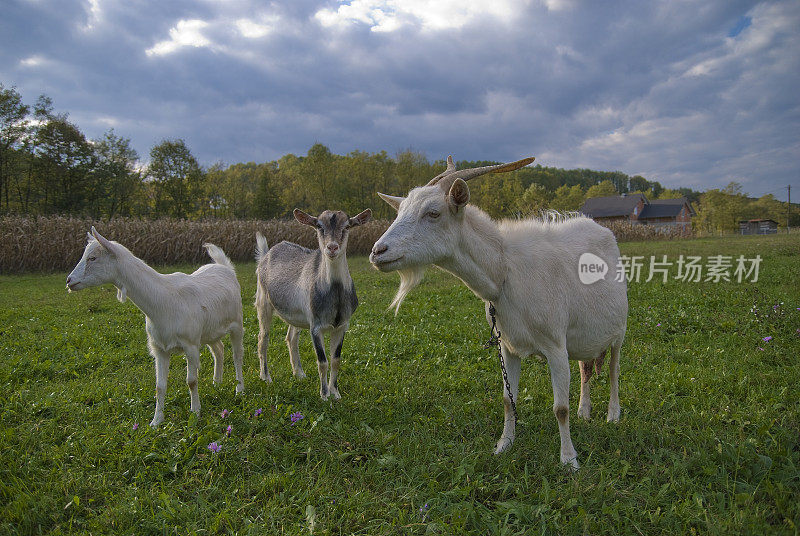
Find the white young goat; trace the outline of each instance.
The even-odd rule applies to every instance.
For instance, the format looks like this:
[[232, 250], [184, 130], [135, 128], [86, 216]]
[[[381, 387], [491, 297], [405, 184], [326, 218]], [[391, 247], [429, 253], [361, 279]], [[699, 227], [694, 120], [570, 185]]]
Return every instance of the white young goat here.
[[161, 275], [119, 243], [105, 239], [92, 227], [82, 258], [67, 278], [67, 287], [70, 292], [108, 283], [116, 285], [118, 301], [123, 302], [128, 298], [146, 315], [146, 329], [149, 350], [155, 361], [157, 399], [154, 417], [150, 425], [156, 427], [164, 420], [163, 411], [170, 357], [172, 353], [184, 352], [187, 360], [187, 382], [190, 392], [190, 410], [199, 416], [200, 406], [197, 384], [200, 351], [201, 345], [208, 345], [214, 359], [214, 383], [222, 381], [224, 347], [221, 338], [230, 332], [237, 382], [236, 393], [244, 390], [242, 367], [243, 353], [243, 318], [240, 287], [232, 264], [221, 248], [211, 244], [203, 245], [215, 263], [202, 266], [192, 274], [178, 273]]
[[[569, 359], [581, 361], [581, 393], [578, 416], [588, 419], [590, 414], [589, 384], [593, 364], [599, 366], [607, 350], [611, 347], [608, 421], [618, 421], [620, 413], [618, 387], [620, 349], [625, 335], [628, 309], [626, 283], [611, 272], [618, 266], [619, 251], [612, 232], [585, 217], [556, 217], [495, 222], [484, 212], [468, 203], [470, 195], [466, 180], [491, 172], [498, 173], [520, 168], [532, 162], [531, 158], [507, 164], [456, 171], [452, 158], [448, 158], [447, 170], [424, 186], [413, 189], [406, 198], [378, 194], [398, 212], [397, 218], [373, 247], [370, 260], [381, 271], [400, 271], [401, 286], [392, 304], [397, 310], [409, 291], [421, 281], [425, 265], [434, 264], [457, 276], [486, 304], [487, 319], [490, 323], [489, 304], [494, 304], [510, 391], [503, 385], [505, 415], [503, 432], [496, 446], [495, 454], [506, 450], [515, 439], [515, 421], [509, 394], [517, 402], [521, 357], [543, 355], [548, 362], [554, 396], [554, 412], [558, 422], [561, 441], [560, 460], [578, 469], [577, 455], [570, 439], [568, 393], [570, 376]], [[603, 278], [591, 284], [582, 284], [579, 274], [580, 257], [585, 253], [596, 255], [609, 268]]]
[[[256, 254], [257, 291], [255, 303], [259, 321], [258, 351], [260, 363], [260, 378], [271, 383], [267, 362], [267, 353], [272, 316], [274, 312], [289, 325], [286, 337], [293, 374], [300, 379], [305, 377], [301, 364], [298, 345], [300, 329], [309, 329], [317, 356], [321, 398], [326, 401], [329, 395], [336, 399], [340, 398], [337, 382], [343, 341], [350, 319], [358, 304], [355, 288], [349, 272], [346, 256], [349, 228], [368, 222], [371, 218], [371, 209], [366, 210], [351, 218], [341, 211], [325, 211], [317, 218], [295, 209], [294, 216], [301, 223], [314, 227], [317, 232], [319, 249], [311, 250], [286, 241], [281, 242], [270, 249], [265, 238], [258, 232]], [[323, 336], [330, 333], [330, 379], [327, 378], [328, 368]]]

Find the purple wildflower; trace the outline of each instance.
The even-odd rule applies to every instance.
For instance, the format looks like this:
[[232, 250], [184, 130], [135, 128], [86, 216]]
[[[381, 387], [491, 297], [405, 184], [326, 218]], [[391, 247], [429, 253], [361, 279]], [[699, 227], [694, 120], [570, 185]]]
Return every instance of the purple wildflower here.
[[227, 417], [230, 413], [227, 409], [224, 409], [220, 414], [220, 415], [223, 419]]
[[232, 426], [230, 425], [228, 425], [226, 431], [226, 436], [229, 438], [232, 432]]
[[764, 351], [764, 348], [760, 347], [758, 347], [759, 352], [760, 351]]
[[292, 425], [301, 420], [304, 419], [304, 416], [300, 411], [293, 413], [290, 416], [291, 421]]
[[660, 327], [661, 325], [660, 321], [659, 323], [656, 324], [656, 327]]
[[262, 408], [255, 409], [254, 416], [258, 417], [262, 412]]
[[134, 423], [132, 429], [134, 431], [136, 431], [138, 429], [139, 425], [138, 423]]
[[762, 339], [764, 342], [768, 342], [772, 340], [773, 338], [772, 336], [767, 336]]
[[221, 450], [221, 446], [215, 441], [215, 442], [210, 443], [207, 448], [213, 452], [216, 453], [220, 451]]

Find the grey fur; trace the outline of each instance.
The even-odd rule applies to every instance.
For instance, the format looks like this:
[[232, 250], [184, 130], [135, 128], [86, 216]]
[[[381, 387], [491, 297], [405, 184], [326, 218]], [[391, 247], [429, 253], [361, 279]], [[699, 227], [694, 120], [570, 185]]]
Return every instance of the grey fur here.
[[[347, 267], [346, 250], [349, 228], [368, 222], [372, 215], [369, 209], [352, 218], [340, 211], [325, 211], [316, 218], [296, 209], [295, 219], [316, 229], [320, 249], [311, 250], [290, 242], [282, 242], [269, 249], [263, 235], [257, 234], [256, 260], [257, 288], [255, 305], [257, 309], [260, 324], [258, 349], [260, 362], [260, 376], [266, 381], [271, 381], [267, 363], [267, 351], [271, 319], [274, 312], [290, 326], [286, 337], [294, 376], [305, 377], [299, 358], [296, 329], [309, 329], [314, 343], [320, 379], [320, 395], [324, 400], [330, 395], [340, 398], [337, 386], [340, 353], [344, 335], [349, 326], [349, 321], [358, 304], [355, 288]], [[330, 380], [327, 379], [328, 361], [324, 346], [324, 334], [329, 334], [331, 347], [333, 351]]]

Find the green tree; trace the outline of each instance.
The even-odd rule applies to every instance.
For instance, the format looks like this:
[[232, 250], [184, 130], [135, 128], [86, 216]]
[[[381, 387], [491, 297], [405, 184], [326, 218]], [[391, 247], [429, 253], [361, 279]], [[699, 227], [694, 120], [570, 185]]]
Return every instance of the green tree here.
[[507, 173], [505, 174], [489, 174], [470, 182], [471, 202], [485, 211], [493, 218], [497, 219], [505, 217], [520, 217], [520, 201], [524, 192], [520, 178], [516, 173]]
[[154, 192], [154, 208], [156, 216], [167, 215], [180, 218], [184, 218], [197, 214], [203, 215], [209, 209], [202, 187], [203, 172], [199, 164], [182, 139], [165, 140], [152, 148], [150, 152], [150, 163], [147, 169], [147, 176], [151, 179]]
[[551, 198], [551, 193], [543, 186], [537, 183], [532, 183], [524, 192], [520, 201], [519, 206], [520, 212], [526, 216], [539, 214], [550, 206]]
[[95, 216], [104, 215], [110, 217], [119, 216], [131, 216], [135, 213], [137, 197], [141, 196], [142, 182], [141, 173], [137, 170], [138, 154], [130, 145], [130, 139], [119, 136], [111, 129], [100, 139], [94, 142], [96, 161], [94, 172], [95, 176], [95, 184], [98, 191]]
[[585, 198], [582, 188], [578, 185], [570, 187], [563, 185], [556, 190], [550, 204], [550, 208], [563, 212], [576, 211], [583, 205]]
[[590, 198], [599, 197], [605, 197], [619, 194], [614, 184], [611, 180], [605, 180], [588, 188], [585, 195], [586, 199]]
[[13, 176], [18, 173], [17, 168], [19, 164], [21, 146], [28, 127], [27, 117], [29, 110], [28, 106], [23, 104], [21, 96], [14, 87], [7, 89], [0, 82], [0, 207], [5, 200], [5, 210], [10, 211], [10, 188]]
[[39, 176], [40, 194], [39, 201], [41, 210], [48, 213], [73, 214], [88, 211], [95, 201], [97, 193], [94, 188], [92, 171], [94, 164], [94, 151], [82, 132], [63, 115], [52, 118], [37, 131], [37, 159], [40, 163]]

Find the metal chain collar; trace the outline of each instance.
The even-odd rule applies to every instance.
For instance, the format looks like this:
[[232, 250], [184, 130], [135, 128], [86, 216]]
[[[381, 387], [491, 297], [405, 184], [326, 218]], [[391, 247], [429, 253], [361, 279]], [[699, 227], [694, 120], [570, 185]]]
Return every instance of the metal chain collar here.
[[517, 411], [515, 401], [511, 392], [501, 347], [501, 334], [496, 325], [496, 311], [494, 305], [489, 301], [489, 312], [492, 322], [490, 339], [484, 344], [484, 348], [488, 349], [492, 347], [497, 347], [498, 351], [498, 356], [506, 391], [508, 395], [511, 405], [514, 418], [515, 429], [517, 425]]

